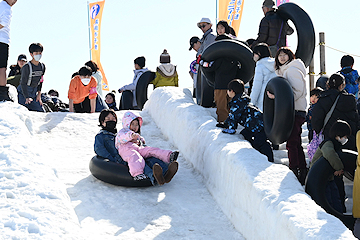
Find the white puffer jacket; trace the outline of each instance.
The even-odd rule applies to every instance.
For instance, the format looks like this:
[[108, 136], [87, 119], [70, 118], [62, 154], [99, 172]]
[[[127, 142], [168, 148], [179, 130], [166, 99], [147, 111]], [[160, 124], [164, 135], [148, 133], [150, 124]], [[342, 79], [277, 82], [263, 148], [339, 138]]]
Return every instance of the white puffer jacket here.
[[273, 58], [267, 57], [261, 59], [257, 61], [256, 65], [255, 72], [252, 89], [250, 97], [251, 98], [251, 102], [256, 106], [262, 111], [263, 111], [263, 104], [264, 94], [266, 86], [270, 79], [271, 79], [277, 76], [275, 72], [275, 59]]
[[288, 63], [283, 65], [279, 69], [275, 71], [278, 76], [281, 76], [287, 79], [293, 90], [294, 95], [295, 109], [295, 110], [300, 111], [306, 111], [307, 105], [306, 97], [307, 93], [305, 75], [306, 77], [306, 69], [304, 63], [299, 59], [295, 59]]

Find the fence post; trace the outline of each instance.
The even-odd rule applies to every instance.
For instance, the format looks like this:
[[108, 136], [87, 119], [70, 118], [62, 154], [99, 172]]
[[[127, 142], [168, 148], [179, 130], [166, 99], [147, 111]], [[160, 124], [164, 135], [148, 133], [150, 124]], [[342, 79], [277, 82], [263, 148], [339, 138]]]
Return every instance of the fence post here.
[[314, 57], [313, 57], [310, 63], [309, 68], [309, 91], [311, 91], [314, 87], [315, 86], [314, 79], [315, 72], [313, 71], [315, 71], [314, 68]]
[[320, 75], [324, 75], [326, 74], [325, 61], [325, 34], [324, 32], [320, 32], [319, 34], [320, 56]]

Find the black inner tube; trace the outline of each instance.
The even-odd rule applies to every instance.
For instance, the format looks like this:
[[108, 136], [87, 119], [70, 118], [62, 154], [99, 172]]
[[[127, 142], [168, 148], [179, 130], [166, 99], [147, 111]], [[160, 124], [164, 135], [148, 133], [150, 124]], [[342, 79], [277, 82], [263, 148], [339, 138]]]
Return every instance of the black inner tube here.
[[138, 80], [136, 87], [136, 95], [137, 107], [141, 110], [142, 110], [145, 103], [148, 100], [147, 95], [147, 91], [149, 83], [154, 79], [156, 75], [155, 72], [147, 71], [143, 73]]
[[[311, 168], [306, 179], [305, 190], [312, 198], [315, 202], [323, 208], [328, 213], [338, 218], [343, 222], [345, 226], [351, 230], [353, 230], [355, 220], [352, 215], [345, 215], [337, 211], [331, 206], [326, 198], [325, 194], [325, 190], [330, 176], [333, 175], [334, 171], [329, 162], [325, 158], [321, 157], [321, 158], [317, 160]], [[344, 166], [344, 170], [351, 175], [355, 172], [356, 165], [357, 153], [356, 152], [343, 150], [344, 151], [338, 152], [339, 156], [343, 162]]]
[[150, 179], [146, 179], [137, 181], [133, 180], [133, 177], [130, 175], [128, 166], [126, 165], [115, 163], [108, 160], [99, 156], [94, 156], [91, 160], [89, 165], [90, 171], [94, 177], [98, 179], [107, 183], [119, 186], [134, 187], [145, 187], [152, 186]]
[[213, 107], [214, 99], [214, 88], [209, 85], [208, 82], [209, 82], [206, 78], [206, 77], [203, 73], [201, 68], [199, 68], [197, 75], [196, 97], [197, 104], [204, 107]]
[[295, 56], [303, 61], [306, 67], [309, 66], [313, 57], [315, 46], [315, 34], [314, 27], [312, 23], [311, 19], [307, 13], [295, 3], [284, 3], [279, 6], [277, 12], [285, 21], [290, 20], [294, 23], [297, 31], [298, 41], [297, 49], [295, 53]]
[[[241, 79], [245, 83], [251, 80], [254, 74], [255, 70], [255, 63], [253, 59], [253, 53], [251, 49], [243, 43], [239, 41], [235, 40], [229, 40], [225, 39], [227, 40], [222, 40], [216, 41], [207, 47], [203, 53], [201, 58], [206, 62], [210, 62], [220, 58], [226, 57], [227, 58], [233, 59], [240, 62], [241, 67], [238, 73], [237, 78]], [[215, 78], [215, 74], [204, 70], [203, 72], [210, 83], [209, 82], [210, 87], [214, 85]]]
[[[278, 145], [286, 141], [289, 137], [292, 131], [293, 126], [295, 118], [294, 101], [293, 91], [291, 87], [284, 77], [275, 77], [270, 80], [267, 85], [264, 94], [263, 112], [264, 128], [266, 134], [269, 140], [274, 144]], [[266, 95], [267, 90], [275, 95], [275, 99], [271, 99]]]

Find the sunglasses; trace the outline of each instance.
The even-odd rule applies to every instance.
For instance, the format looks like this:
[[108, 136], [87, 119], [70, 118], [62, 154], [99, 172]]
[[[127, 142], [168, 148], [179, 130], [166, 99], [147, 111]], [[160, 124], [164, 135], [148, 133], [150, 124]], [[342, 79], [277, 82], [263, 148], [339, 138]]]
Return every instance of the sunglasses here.
[[199, 25], [200, 30], [201, 29], [206, 27], [208, 25], [206, 24], [202, 24], [204, 25]]

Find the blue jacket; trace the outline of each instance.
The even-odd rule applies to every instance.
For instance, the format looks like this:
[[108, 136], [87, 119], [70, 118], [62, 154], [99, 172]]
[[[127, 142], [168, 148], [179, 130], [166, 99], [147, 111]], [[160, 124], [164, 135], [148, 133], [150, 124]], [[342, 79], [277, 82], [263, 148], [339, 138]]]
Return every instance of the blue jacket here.
[[238, 94], [229, 102], [230, 111], [229, 116], [225, 121], [229, 126], [229, 129], [236, 129], [238, 124], [242, 125], [245, 129], [253, 133], [257, 133], [263, 130], [264, 126], [263, 121], [263, 116], [261, 111], [250, 102], [250, 97], [245, 94], [242, 95]]
[[126, 163], [121, 157], [118, 152], [118, 151], [115, 147], [115, 140], [116, 134], [108, 131], [106, 130], [102, 130], [95, 136], [94, 150], [97, 155], [108, 159], [113, 162], [122, 164], [126, 164]]
[[346, 84], [345, 89], [348, 93], [353, 94], [357, 96], [358, 90], [359, 92], [358, 85], [358, 81], [359, 77], [358, 72], [350, 67], [345, 67], [341, 69], [340, 72], [345, 78]]

